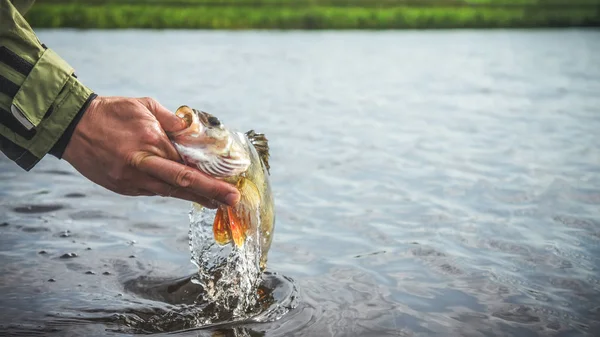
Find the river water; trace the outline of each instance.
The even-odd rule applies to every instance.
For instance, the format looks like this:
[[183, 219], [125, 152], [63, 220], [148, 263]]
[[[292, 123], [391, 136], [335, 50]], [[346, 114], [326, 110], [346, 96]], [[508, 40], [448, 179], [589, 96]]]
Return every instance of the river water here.
[[[74, 65], [79, 78], [101, 95], [153, 96], [172, 111], [183, 103], [213, 113], [229, 126], [242, 131], [253, 129], [268, 135], [271, 149], [271, 175], [277, 214], [275, 235], [267, 269], [280, 282], [280, 292], [296, 296], [296, 307], [275, 322], [225, 325], [197, 330], [172, 329], [179, 336], [593, 336], [600, 334], [600, 56], [600, 32], [596, 30], [330, 32], [93, 31], [42, 30], [38, 37]], [[168, 312], [174, 303], [163, 303], [130, 282], [184, 277], [194, 271], [188, 246], [189, 202], [159, 197], [122, 197], [82, 179], [67, 163], [48, 157], [28, 173], [0, 155], [0, 329], [10, 335], [130, 335], [125, 327], [150, 316], [158, 309]]]

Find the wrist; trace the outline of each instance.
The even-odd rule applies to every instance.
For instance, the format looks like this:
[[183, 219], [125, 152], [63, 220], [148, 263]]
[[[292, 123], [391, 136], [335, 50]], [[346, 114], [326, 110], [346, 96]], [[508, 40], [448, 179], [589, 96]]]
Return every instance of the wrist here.
[[62, 159], [66, 149], [79, 123], [84, 115], [88, 110], [98, 96], [97, 94], [91, 92], [91, 94], [82, 106], [59, 139], [57, 141], [54, 146], [50, 149], [49, 154], [53, 155], [59, 159]]

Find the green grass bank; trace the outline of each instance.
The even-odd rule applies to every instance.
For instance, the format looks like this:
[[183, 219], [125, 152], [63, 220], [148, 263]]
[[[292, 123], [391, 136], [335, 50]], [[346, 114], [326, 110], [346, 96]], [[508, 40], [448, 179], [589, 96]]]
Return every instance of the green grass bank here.
[[494, 0], [258, 0], [107, 0], [47, 0], [37, 1], [26, 17], [34, 28], [59, 28], [108, 29], [139, 28], [162, 29], [170, 28], [191, 29], [432, 29], [457, 28], [515, 28], [560, 27], [600, 27], [600, 0], [516, 0], [503, 2]]

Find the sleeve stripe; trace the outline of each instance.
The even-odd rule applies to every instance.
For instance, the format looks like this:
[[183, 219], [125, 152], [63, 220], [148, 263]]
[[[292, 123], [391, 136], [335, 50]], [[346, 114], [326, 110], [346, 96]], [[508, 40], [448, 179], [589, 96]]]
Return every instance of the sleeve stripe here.
[[28, 130], [16, 120], [12, 114], [4, 109], [0, 108], [0, 124], [5, 126], [20, 136], [28, 140], [32, 139], [36, 133], [35, 129]]
[[42, 159], [37, 157], [30, 152], [7, 139], [0, 133], [0, 148], [5, 155], [11, 160], [12, 160], [18, 165], [27, 171], [29, 171]]
[[6, 47], [4, 46], [0, 46], [0, 62], [1, 62], [11, 67], [20, 73], [26, 76], [30, 73], [34, 66], [28, 62]]
[[19, 90], [19, 86], [6, 78], [0, 75], [0, 92], [4, 93], [5, 94], [11, 98], [14, 98], [17, 93]]

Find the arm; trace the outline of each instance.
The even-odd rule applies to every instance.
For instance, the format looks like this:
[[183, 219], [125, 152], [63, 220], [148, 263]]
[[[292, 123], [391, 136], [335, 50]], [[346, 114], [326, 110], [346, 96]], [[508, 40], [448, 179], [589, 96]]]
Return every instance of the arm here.
[[34, 1], [18, 1], [0, 0], [0, 148], [5, 155], [28, 172], [48, 153], [61, 157], [76, 123], [86, 108], [96, 95], [75, 77], [73, 68], [54, 52], [39, 41], [19, 10], [24, 13]]
[[216, 207], [213, 200], [232, 205], [239, 201], [239, 193], [234, 186], [213, 178], [180, 163], [181, 159], [166, 135], [164, 131], [176, 131], [184, 127], [184, 123], [172, 113], [151, 98], [99, 97], [75, 77], [73, 68], [58, 55], [39, 41], [19, 10], [25, 11], [33, 1], [18, 1], [0, 0], [0, 150], [23, 169], [29, 171], [48, 153], [67, 161], [84, 176], [95, 183], [121, 195], [162, 195], [197, 202], [208, 207]]

